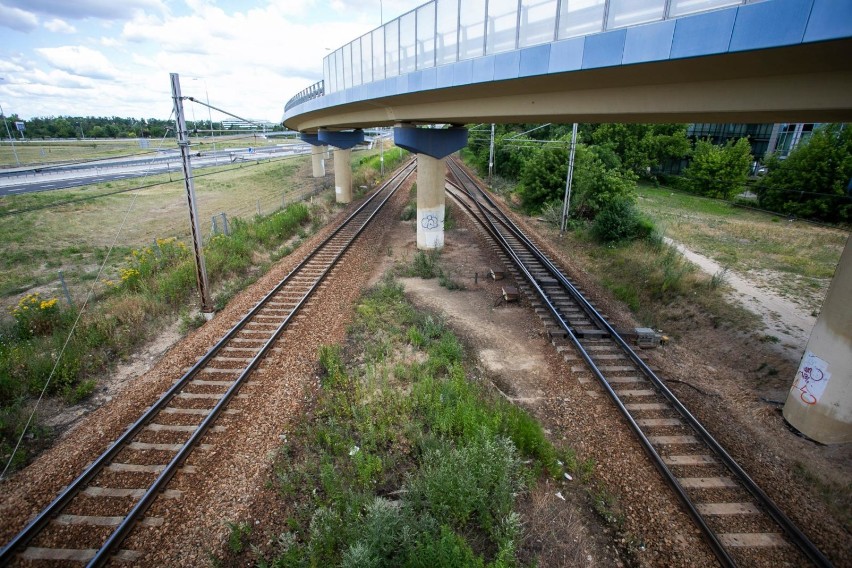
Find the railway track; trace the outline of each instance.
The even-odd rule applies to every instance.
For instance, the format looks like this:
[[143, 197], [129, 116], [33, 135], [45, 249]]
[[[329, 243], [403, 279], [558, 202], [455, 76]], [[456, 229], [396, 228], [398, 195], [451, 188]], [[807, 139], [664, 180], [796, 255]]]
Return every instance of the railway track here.
[[0, 565], [5, 566], [21, 562], [48, 562], [61, 565], [76, 564], [99, 566], [111, 560], [131, 563], [140, 558], [142, 551], [119, 548], [136, 525], [159, 526], [164, 519], [144, 515], [155, 499], [167, 499], [175, 495], [168, 488], [169, 481], [183, 466], [188, 455], [201, 446], [206, 433], [217, 428], [215, 422], [270, 350], [286, 341], [286, 329], [348, 249], [384, 205], [416, 168], [413, 161], [402, 168], [353, 213], [267, 294], [157, 401], [0, 551]]
[[447, 191], [483, 228], [497, 243], [509, 262], [514, 265], [517, 277], [546, 326], [554, 344], [563, 354], [580, 382], [590, 384], [596, 380], [619, 409], [654, 464], [700, 529], [722, 566], [747, 566], [757, 559], [775, 561], [780, 565], [801, 565], [832, 566], [829, 561], [806, 536], [773, 502], [684, 406], [630, 346], [546, 255], [526, 236], [511, 221], [456, 161], [447, 160], [449, 170], [456, 183], [447, 183]]

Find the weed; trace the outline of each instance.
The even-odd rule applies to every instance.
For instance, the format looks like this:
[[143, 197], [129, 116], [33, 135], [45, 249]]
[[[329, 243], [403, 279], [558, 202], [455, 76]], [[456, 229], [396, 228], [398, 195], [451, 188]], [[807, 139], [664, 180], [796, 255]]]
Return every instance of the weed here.
[[[280, 539], [274, 560], [261, 560], [260, 565], [425, 566], [516, 566], [522, 521], [514, 509], [517, 496], [528, 488], [539, 471], [558, 468], [557, 453], [544, 437], [542, 429], [527, 413], [491, 396], [467, 379], [462, 365], [465, 350], [440, 317], [414, 312], [399, 284], [387, 278], [364, 297], [356, 308], [356, 321], [349, 330], [349, 347], [325, 346], [320, 349], [321, 387], [312, 417], [299, 426], [299, 453], [283, 448], [273, 468], [281, 495], [286, 495], [291, 523]], [[357, 357], [358, 365], [347, 366], [348, 357]]]
[[247, 540], [251, 533], [251, 524], [247, 522], [234, 523], [236, 522], [226, 521], [225, 523], [229, 530], [228, 543], [229, 551], [235, 554], [239, 554], [244, 550]]
[[179, 330], [181, 334], [185, 334], [202, 326], [206, 321], [204, 315], [198, 311], [184, 311], [180, 316]]
[[617, 507], [617, 501], [614, 495], [603, 489], [597, 491], [593, 491], [591, 495], [595, 511], [609, 524], [618, 530], [623, 526], [624, 518]]
[[464, 290], [465, 286], [461, 283], [454, 279], [446, 270], [440, 269], [438, 275], [439, 285], [451, 291], [458, 290]]
[[416, 203], [408, 203], [403, 209], [402, 214], [401, 212], [400, 219], [403, 221], [410, 221], [416, 217], [417, 208]]
[[709, 281], [709, 287], [712, 289], [716, 289], [726, 284], [728, 275], [729, 267], [723, 267], [722, 270], [715, 272]]
[[438, 274], [437, 263], [440, 253], [435, 249], [427, 251], [418, 250], [415, 255], [412, 264], [407, 271], [407, 275], [428, 279], [434, 278]]

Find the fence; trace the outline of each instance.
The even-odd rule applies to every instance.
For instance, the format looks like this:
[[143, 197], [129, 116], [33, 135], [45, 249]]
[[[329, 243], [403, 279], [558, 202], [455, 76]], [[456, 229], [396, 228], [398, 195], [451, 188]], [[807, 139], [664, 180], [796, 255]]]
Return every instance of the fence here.
[[327, 94], [419, 70], [564, 39], [673, 18], [761, 0], [587, 0], [579, 2], [569, 2], [562, 0], [433, 0], [389, 22], [334, 51], [323, 60], [323, 84], [313, 85], [289, 101], [285, 109], [320, 95], [317, 88]]

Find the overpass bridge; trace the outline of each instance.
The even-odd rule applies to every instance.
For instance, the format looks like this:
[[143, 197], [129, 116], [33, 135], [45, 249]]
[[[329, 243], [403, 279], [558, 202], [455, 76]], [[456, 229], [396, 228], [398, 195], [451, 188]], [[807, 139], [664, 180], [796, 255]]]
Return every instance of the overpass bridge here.
[[[417, 125], [504, 122], [852, 122], [852, 0], [456, 0], [433, 0], [340, 47], [323, 59], [323, 80], [298, 93], [286, 104], [282, 123], [314, 146], [314, 176], [324, 175], [324, 146], [335, 146], [335, 188], [338, 202], [351, 201], [350, 148], [364, 140], [363, 128], [394, 125], [394, 143], [418, 155], [418, 248], [443, 247], [444, 191], [444, 157], [466, 145], [468, 132], [459, 126], [420, 129]], [[852, 279], [852, 250], [848, 245], [806, 351], [825, 365], [820, 376], [834, 376], [817, 405], [797, 403], [796, 388], [806, 389], [813, 370], [805, 356], [785, 410], [785, 417], [806, 434], [822, 442], [852, 441], [852, 305], [847, 301]]]

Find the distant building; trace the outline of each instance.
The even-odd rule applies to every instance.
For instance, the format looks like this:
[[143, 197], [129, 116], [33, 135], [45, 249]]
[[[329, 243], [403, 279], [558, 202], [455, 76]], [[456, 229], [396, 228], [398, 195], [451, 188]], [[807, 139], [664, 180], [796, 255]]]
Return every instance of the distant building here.
[[264, 120], [252, 120], [226, 119], [221, 121], [222, 127], [225, 130], [273, 130], [279, 124]]
[[[819, 124], [811, 123], [739, 124], [696, 123], [688, 126], [687, 137], [693, 140], [709, 139], [712, 143], [720, 145], [729, 141], [747, 137], [751, 146], [751, 153], [757, 162], [761, 162], [767, 154], [778, 152], [782, 158], [786, 157], [798, 144], [808, 139]], [[660, 173], [678, 175], [688, 166], [689, 160], [671, 160], [661, 166]]]

